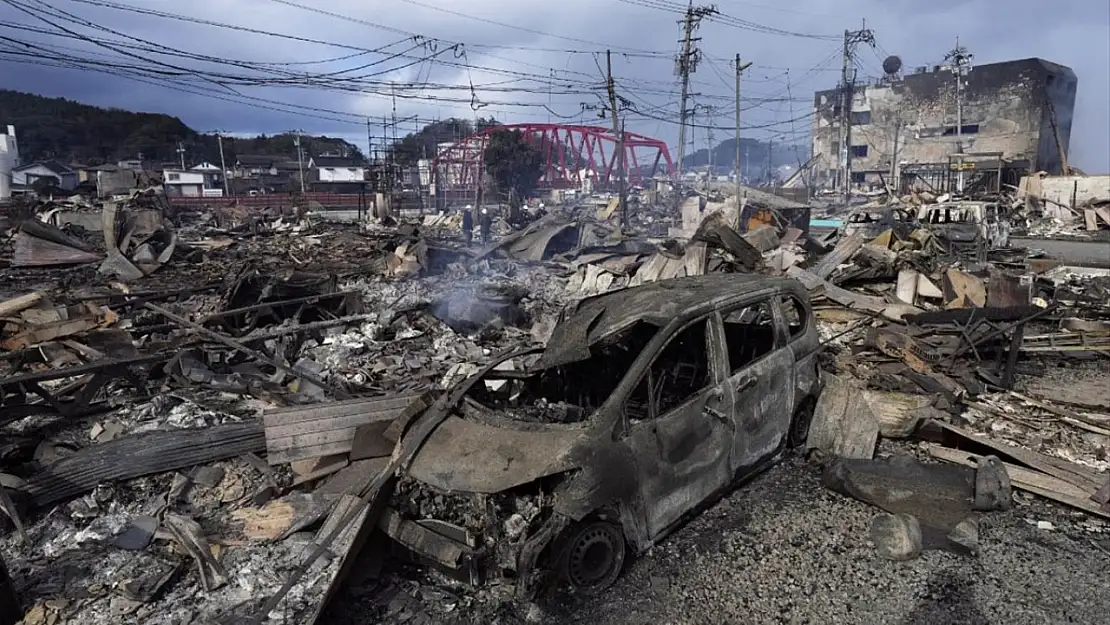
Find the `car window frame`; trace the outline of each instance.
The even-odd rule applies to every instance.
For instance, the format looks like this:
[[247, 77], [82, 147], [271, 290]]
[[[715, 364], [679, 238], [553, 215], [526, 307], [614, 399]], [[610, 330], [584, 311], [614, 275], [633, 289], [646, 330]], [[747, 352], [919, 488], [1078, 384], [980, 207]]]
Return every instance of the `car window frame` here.
[[[714, 334], [711, 330], [710, 323], [717, 312], [716, 310], [694, 318], [672, 330], [669, 334], [660, 344], [644, 367], [640, 370], [637, 378], [619, 400], [622, 428], [622, 437], [627, 436], [632, 427], [625, 407], [629, 398], [639, 386], [650, 374], [653, 366], [663, 352], [676, 337], [696, 323], [706, 323], [706, 358], [710, 368], [710, 380], [707, 388], [721, 384], [727, 377], [722, 377], [723, 373], [720, 369], [720, 364], [709, 351], [709, 343], [713, 338]], [[647, 424], [659, 419], [661, 415], [649, 415], [649, 419], [642, 420], [640, 424]], [[627, 376], [635, 375], [634, 371], [630, 370]], [[693, 394], [695, 395], [705, 389], [701, 389]], [[617, 388], [624, 384], [623, 379]], [[667, 331], [665, 326], [660, 331]], [[649, 414], [651, 408], [649, 399]]]
[[[775, 304], [780, 308], [780, 312], [785, 340], [784, 346], [788, 346], [794, 342], [803, 338], [808, 332], [810, 328], [810, 310], [807, 302], [795, 294], [789, 291], [785, 291], [777, 294], [775, 298]], [[788, 321], [786, 317], [782, 301], [787, 299], [794, 300], [797, 309], [802, 323], [801, 328], [796, 335], [792, 335]]]
[[[777, 307], [777, 299], [780, 295], [779, 291], [765, 293], [742, 301], [717, 308], [715, 313], [721, 326], [722, 334], [722, 341], [724, 341], [726, 379], [734, 376], [772, 356], [778, 351], [787, 347], [786, 332], [783, 326], [784, 318], [781, 311]], [[725, 319], [728, 314], [742, 308], [752, 306], [761, 301], [765, 301], [770, 305], [772, 313], [772, 322], [775, 339], [774, 347], [759, 358], [746, 364], [743, 368], [738, 369], [734, 372], [729, 357], [727, 343], [727, 334], [725, 330]]]

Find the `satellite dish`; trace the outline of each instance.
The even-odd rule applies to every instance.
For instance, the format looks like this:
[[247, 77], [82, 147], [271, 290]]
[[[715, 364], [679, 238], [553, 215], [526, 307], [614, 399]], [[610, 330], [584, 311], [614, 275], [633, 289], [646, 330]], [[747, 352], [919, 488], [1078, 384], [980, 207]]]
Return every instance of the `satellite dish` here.
[[902, 69], [902, 60], [897, 56], [892, 55], [887, 57], [882, 63], [882, 67], [885, 73], [889, 75], [897, 74]]

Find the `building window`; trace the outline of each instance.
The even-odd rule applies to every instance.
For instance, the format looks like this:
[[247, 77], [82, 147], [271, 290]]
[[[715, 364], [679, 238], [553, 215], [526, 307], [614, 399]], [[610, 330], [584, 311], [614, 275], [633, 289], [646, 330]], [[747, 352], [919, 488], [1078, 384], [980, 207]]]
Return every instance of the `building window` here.
[[851, 125], [868, 125], [872, 123], [871, 118], [871, 111], [857, 111], [851, 113]]
[[172, 173], [168, 174], [168, 180], [171, 181], [179, 181], [180, 179], [180, 174], [176, 173]]
[[868, 156], [868, 145], [856, 145], [851, 148], [853, 158], [854, 157], [864, 157]]
[[861, 172], [852, 172], [851, 179], [852, 183], [860, 184], [865, 182], [865, 173]]

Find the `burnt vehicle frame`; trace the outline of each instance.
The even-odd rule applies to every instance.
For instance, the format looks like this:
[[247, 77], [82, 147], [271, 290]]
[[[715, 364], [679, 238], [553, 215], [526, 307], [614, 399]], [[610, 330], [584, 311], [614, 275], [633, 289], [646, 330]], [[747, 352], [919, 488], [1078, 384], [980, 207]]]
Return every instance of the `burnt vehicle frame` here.
[[848, 236], [858, 233], [869, 238], [875, 238], [887, 230], [895, 230], [899, 236], [906, 236], [915, 227], [916, 215], [908, 209], [893, 207], [895, 208], [883, 208], [861, 209], [852, 211], [844, 220], [840, 230], [841, 236]]
[[[805, 287], [791, 279], [726, 274], [668, 280], [588, 298], [564, 311], [547, 346], [506, 356], [454, 388], [450, 395], [459, 399], [424, 443], [401, 478], [379, 527], [411, 554], [475, 585], [493, 577], [515, 579], [519, 594], [532, 597], [539, 588], [562, 582], [581, 592], [599, 592], [616, 581], [628, 551], [640, 553], [658, 543], [689, 516], [715, 500], [739, 480], [771, 465], [786, 448], [803, 444], [821, 385], [817, 364], [819, 339]], [[565, 410], [556, 410], [546, 400], [552, 393], [577, 400]], [[520, 417], [537, 402], [556, 417]], [[454, 513], [453, 520], [438, 519], [432, 509]], [[508, 365], [531, 359], [535, 366]]]
[[1012, 228], [1010, 211], [998, 202], [955, 200], [924, 207], [921, 212], [920, 220], [941, 242], [950, 254], [984, 261], [989, 250], [1008, 247]]

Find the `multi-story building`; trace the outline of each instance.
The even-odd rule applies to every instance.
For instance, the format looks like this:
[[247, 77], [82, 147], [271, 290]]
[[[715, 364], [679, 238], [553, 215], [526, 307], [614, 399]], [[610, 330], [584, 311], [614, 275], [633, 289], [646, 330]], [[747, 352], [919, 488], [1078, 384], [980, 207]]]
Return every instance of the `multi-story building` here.
[[[887, 184], [893, 187], [925, 186], [944, 191], [954, 190], [958, 171], [968, 176], [968, 184], [977, 181], [995, 187], [1004, 182], [1015, 184], [1022, 173], [1041, 171], [1061, 174], [1069, 147], [1078, 78], [1070, 68], [1036, 58], [974, 66], [968, 70], [958, 91], [955, 71], [944, 67], [920, 68], [904, 76], [889, 76], [877, 84], [856, 85], [849, 114], [850, 130], [851, 184], [856, 187]], [[815, 93], [812, 178], [817, 188], [839, 187], [839, 177], [846, 154], [841, 152], [841, 89], [833, 89]]]

